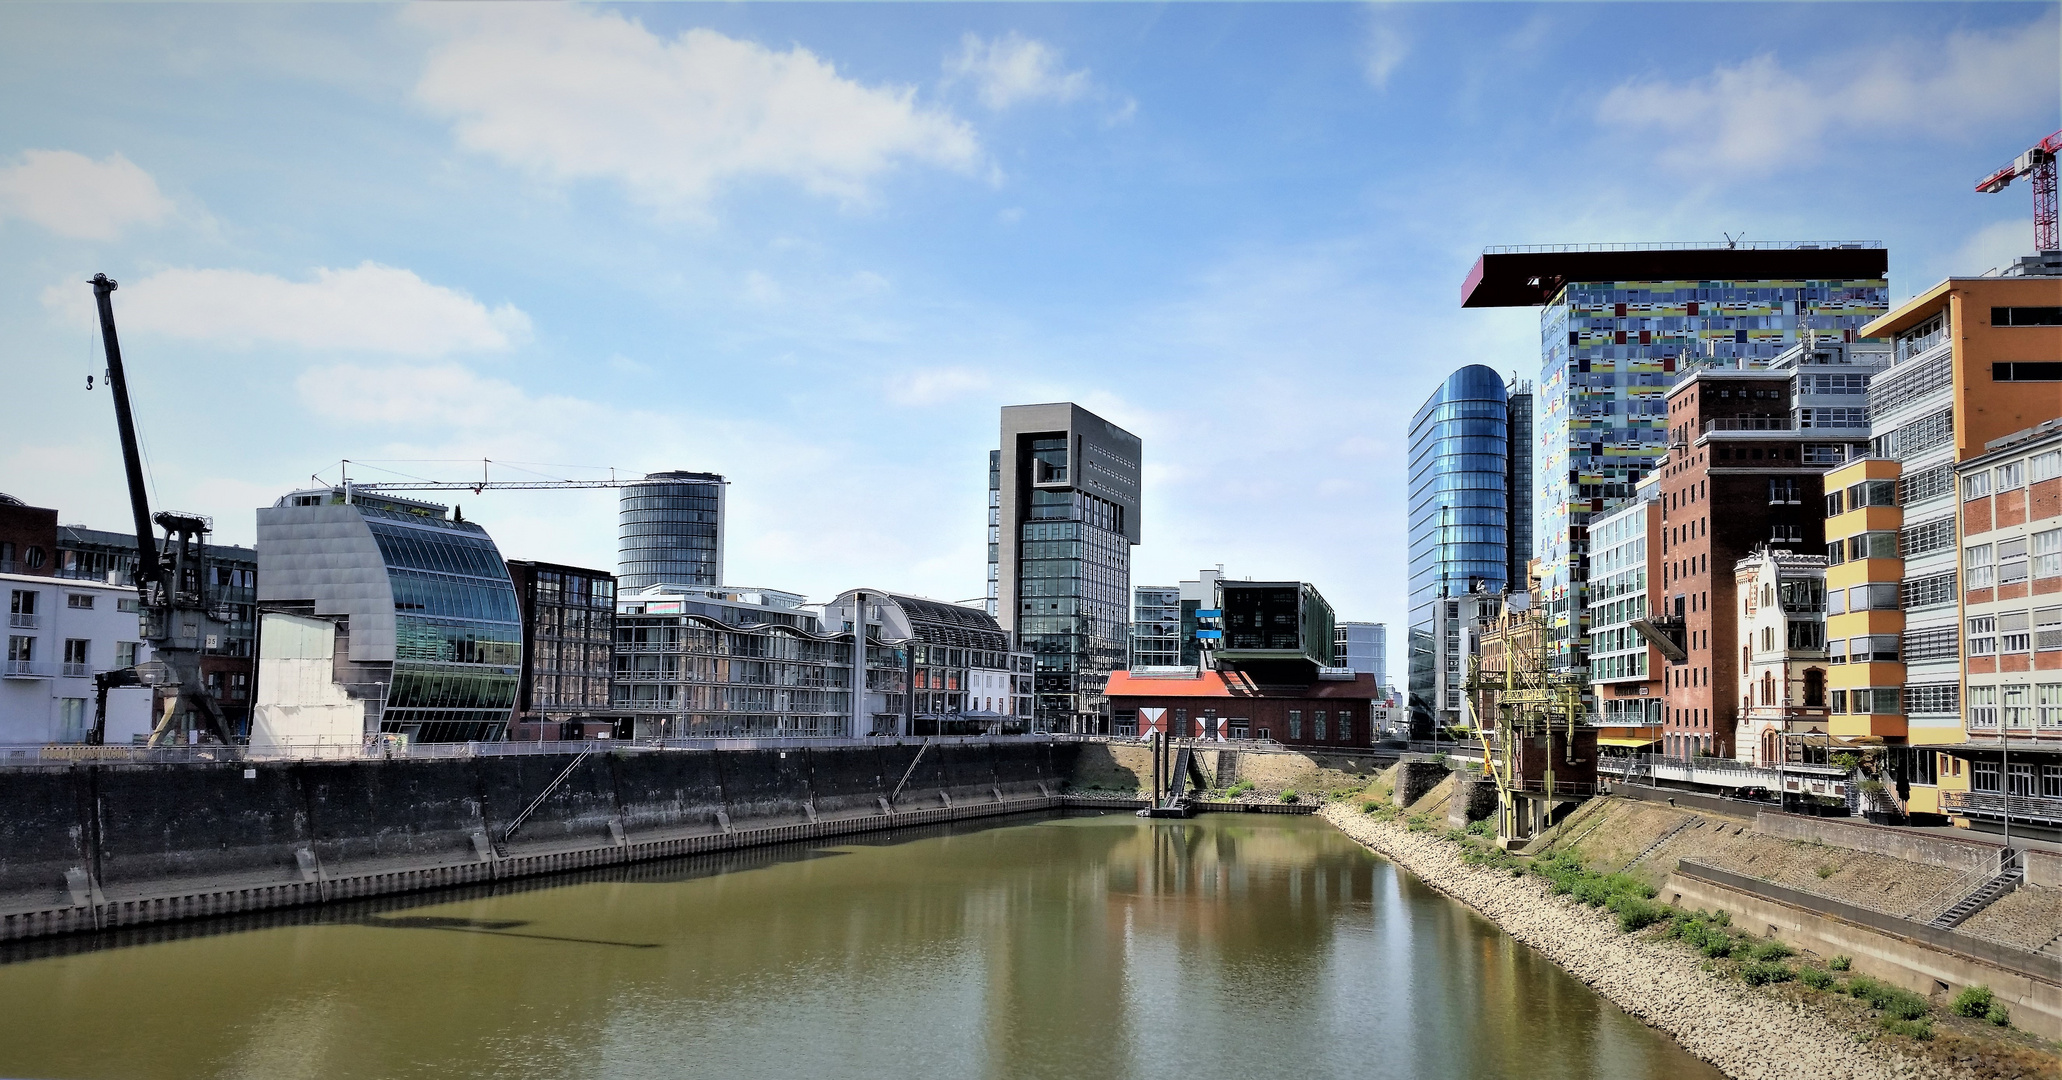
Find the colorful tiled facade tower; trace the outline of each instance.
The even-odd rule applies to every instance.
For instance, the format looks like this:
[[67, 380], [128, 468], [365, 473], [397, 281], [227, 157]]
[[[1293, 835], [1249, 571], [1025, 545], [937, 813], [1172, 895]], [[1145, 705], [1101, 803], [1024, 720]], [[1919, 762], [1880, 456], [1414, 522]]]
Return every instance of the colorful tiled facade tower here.
[[1666, 396], [1682, 371], [1699, 367], [1761, 366], [1810, 331], [1821, 336], [1854, 341], [1858, 329], [1888, 310], [1887, 253], [1879, 243], [1801, 243], [1491, 248], [1478, 261], [1463, 287], [1463, 307], [1540, 306], [1541, 370], [1536, 397], [1533, 551], [1542, 563], [1542, 602], [1553, 638], [1550, 648], [1555, 665], [1566, 668], [1587, 664], [1586, 588], [1591, 520], [1630, 498], [1667, 448]]

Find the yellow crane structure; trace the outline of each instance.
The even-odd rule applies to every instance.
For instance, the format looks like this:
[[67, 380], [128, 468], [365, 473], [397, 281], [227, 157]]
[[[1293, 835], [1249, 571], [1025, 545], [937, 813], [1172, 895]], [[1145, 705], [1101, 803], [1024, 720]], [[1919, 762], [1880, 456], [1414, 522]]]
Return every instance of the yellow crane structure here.
[[1555, 671], [1547, 664], [1547, 626], [1538, 610], [1507, 611], [1483, 637], [1480, 655], [1471, 659], [1467, 695], [1483, 747], [1484, 768], [1498, 789], [1497, 835], [1499, 844], [1507, 848], [1525, 844], [1597, 791], [1597, 730], [1587, 724], [1583, 694], [1586, 682], [1579, 670]]

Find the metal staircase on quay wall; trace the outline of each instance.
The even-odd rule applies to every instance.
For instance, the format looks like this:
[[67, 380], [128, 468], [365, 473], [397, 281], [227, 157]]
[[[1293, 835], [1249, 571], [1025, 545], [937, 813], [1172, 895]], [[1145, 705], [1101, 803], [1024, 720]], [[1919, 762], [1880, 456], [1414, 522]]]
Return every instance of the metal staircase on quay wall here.
[[1942, 929], [1954, 929], [2017, 887], [2024, 880], [2024, 871], [2019, 861], [2017, 851], [2007, 848], [2000, 853], [1994, 866], [1979, 872], [1981, 881], [1974, 890], [1960, 896], [1927, 921], [1927, 925]]

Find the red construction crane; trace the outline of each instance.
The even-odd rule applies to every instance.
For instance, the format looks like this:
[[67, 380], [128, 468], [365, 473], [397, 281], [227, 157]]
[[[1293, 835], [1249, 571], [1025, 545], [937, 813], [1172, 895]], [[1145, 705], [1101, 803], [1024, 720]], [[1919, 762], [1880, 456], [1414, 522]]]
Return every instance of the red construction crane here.
[[2044, 252], [2062, 249], [2062, 240], [2058, 240], [2057, 203], [2057, 156], [2062, 154], [2062, 131], [2057, 131], [2020, 155], [2014, 162], [1978, 183], [1975, 190], [1980, 193], [1995, 193], [2005, 188], [2015, 179], [2028, 176], [2033, 190], [2036, 239], [2036, 251]]

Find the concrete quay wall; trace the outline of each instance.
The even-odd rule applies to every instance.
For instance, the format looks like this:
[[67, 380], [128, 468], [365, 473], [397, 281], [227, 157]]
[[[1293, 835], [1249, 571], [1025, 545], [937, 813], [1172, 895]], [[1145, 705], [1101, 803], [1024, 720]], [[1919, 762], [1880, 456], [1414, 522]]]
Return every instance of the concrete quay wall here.
[[[573, 754], [426, 760], [149, 765], [86, 764], [9, 773], [0, 785], [0, 940], [416, 890], [1055, 806], [1080, 748], [1070, 742], [978, 745], [912, 745], [593, 754], [573, 768], [506, 844], [499, 843], [509, 824], [576, 760]], [[908, 774], [891, 808], [885, 803]]]

